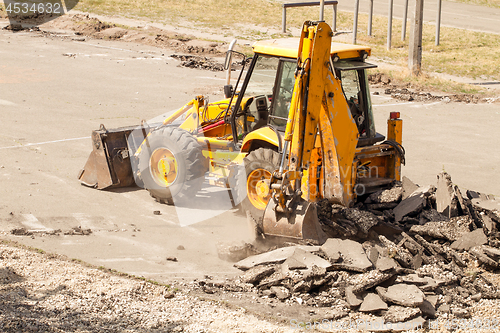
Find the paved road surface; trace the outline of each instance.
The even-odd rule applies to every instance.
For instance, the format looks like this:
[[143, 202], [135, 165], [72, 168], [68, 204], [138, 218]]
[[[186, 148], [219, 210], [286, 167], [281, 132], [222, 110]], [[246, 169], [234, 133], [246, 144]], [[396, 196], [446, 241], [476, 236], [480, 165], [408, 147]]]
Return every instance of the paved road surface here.
[[[441, 25], [446, 26], [500, 34], [500, 9], [479, 6], [447, 1], [442, 1], [442, 10]], [[424, 21], [435, 24], [437, 16], [438, 0], [425, 0], [424, 5]], [[389, 0], [374, 0], [374, 14], [388, 17], [388, 8]], [[393, 14], [395, 18], [403, 19], [405, 0], [394, 0]], [[354, 12], [355, 1], [338, 0], [338, 10], [343, 11]], [[360, 0], [359, 9], [360, 13], [369, 13], [369, 8], [370, 0]], [[330, 22], [331, 8], [325, 8], [325, 19]], [[409, 3], [408, 20], [414, 7], [414, 0], [410, 0]], [[288, 3], [299, 2], [307, 2], [310, 0], [282, 0], [282, 2]]]
[[[210, 197], [208, 188], [195, 198], [200, 205], [198, 209], [183, 211], [154, 202], [145, 190], [134, 188], [110, 191], [100, 191], [81, 186], [76, 177], [91, 151], [90, 133], [102, 123], [110, 128], [140, 123], [140, 119], [149, 119], [182, 105], [201, 91], [205, 94], [216, 91], [223, 83], [224, 74], [177, 67], [178, 62], [168, 57], [168, 52], [148, 46], [100, 40], [76, 41], [71, 38], [47, 38], [31, 33], [0, 30], [0, 112], [3, 128], [0, 134], [0, 230], [0, 238], [16, 240], [28, 245], [140, 276], [166, 281], [174, 277], [192, 278], [208, 275], [236, 274], [232, 264], [218, 260], [216, 243], [248, 239], [246, 220], [233, 210], [223, 211], [228, 208], [227, 194], [223, 190]], [[385, 134], [385, 121], [390, 111], [401, 111], [404, 122], [404, 144], [407, 151], [407, 165], [402, 172], [421, 185], [433, 184], [437, 173], [444, 169], [452, 174], [454, 182], [461, 186], [499, 195], [500, 183], [500, 155], [496, 154], [499, 142], [497, 133], [500, 114], [498, 105], [478, 105], [431, 103], [402, 103], [381, 95], [373, 98], [378, 130]], [[95, 232], [89, 236], [11, 236], [9, 230], [22, 226], [33, 230], [66, 229], [78, 226], [91, 229]], [[177, 256], [178, 262], [166, 261], [167, 256]], [[183, 245], [186, 250], [177, 250], [178, 245]], [[197, 224], [201, 216], [208, 219]], [[152, 214], [156, 210], [161, 211], [161, 215]]]
[[[3, 128], [0, 137], [0, 222], [2, 231], [22, 226], [31, 229], [67, 229], [79, 225], [96, 231], [92, 237], [64, 236], [53, 242], [47, 236], [24, 239], [31, 245], [137, 275], [147, 275], [160, 279], [166, 276], [194, 277], [217, 273], [228, 274], [236, 271], [231, 264], [218, 260], [215, 244], [220, 241], [242, 240], [247, 236], [246, 219], [232, 211], [227, 211], [230, 206], [227, 192], [219, 191], [216, 198], [209, 200], [206, 196], [209, 188], [197, 197], [200, 206], [205, 203], [204, 209], [178, 210], [172, 207], [155, 203], [145, 190], [134, 188], [110, 191], [99, 191], [79, 185], [76, 177], [91, 151], [90, 132], [103, 123], [109, 128], [139, 124], [141, 119], [150, 119], [184, 104], [196, 95], [195, 87], [203, 87], [203, 93], [219, 88], [224, 81], [224, 74], [180, 68], [176, 60], [162, 55], [165, 51], [141, 45], [96, 41], [80, 42], [69, 39], [51, 39], [24, 32], [14, 34], [0, 29], [0, 111]], [[178, 263], [164, 260], [168, 256], [178, 257]], [[193, 224], [201, 216], [205, 218], [204, 222]], [[163, 215], [153, 215], [154, 210], [160, 210]], [[186, 250], [176, 250], [182, 244]]]

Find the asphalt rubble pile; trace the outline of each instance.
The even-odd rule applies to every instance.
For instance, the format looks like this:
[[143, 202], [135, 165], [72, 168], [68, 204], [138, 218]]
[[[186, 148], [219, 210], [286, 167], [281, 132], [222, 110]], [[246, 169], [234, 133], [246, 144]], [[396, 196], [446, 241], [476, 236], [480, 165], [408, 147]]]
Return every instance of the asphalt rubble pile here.
[[197, 282], [206, 293], [214, 293], [218, 290], [255, 292], [262, 298], [274, 299], [287, 304], [297, 303], [312, 307], [329, 308], [330, 319], [337, 320], [356, 313], [370, 314], [384, 323], [412, 323], [417, 326], [444, 314], [450, 318], [471, 318], [471, 310], [481, 299], [500, 299], [499, 285], [486, 274], [499, 268], [500, 250], [500, 202], [493, 197], [473, 191], [462, 191], [452, 183], [450, 175], [443, 172], [438, 175], [437, 186], [420, 187], [405, 177], [388, 189], [366, 196], [351, 209], [324, 201], [318, 203], [318, 216], [324, 230], [330, 237], [321, 245], [291, 244], [262, 253], [252, 244], [219, 248], [219, 258], [236, 261], [235, 266], [243, 271], [240, 277], [230, 281], [213, 283], [208, 279]]
[[[443, 94], [434, 95], [426, 91], [421, 91], [410, 83], [406, 83], [406, 84], [395, 81], [388, 75], [381, 72], [377, 72], [369, 75], [368, 78], [373, 87], [384, 89], [384, 94], [389, 95], [393, 98], [404, 101], [415, 101], [419, 102], [434, 101], [441, 101], [446, 103], [453, 102], [473, 103], [484, 102], [488, 102], [491, 100], [487, 98], [482, 99], [474, 94], [468, 94], [464, 93], [460, 94], [449, 94], [441, 95]], [[375, 92], [375, 94], [379, 94], [379, 92]]]

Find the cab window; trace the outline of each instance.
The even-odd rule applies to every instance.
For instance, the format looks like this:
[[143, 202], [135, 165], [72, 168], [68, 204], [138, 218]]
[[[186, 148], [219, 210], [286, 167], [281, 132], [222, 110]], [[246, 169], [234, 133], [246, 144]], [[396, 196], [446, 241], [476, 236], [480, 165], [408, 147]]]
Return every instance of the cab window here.
[[269, 110], [276, 80], [276, 75], [279, 63], [279, 58], [260, 55], [256, 55], [253, 66], [250, 68], [251, 74], [244, 91], [243, 100], [247, 100], [244, 115], [246, 121], [241, 117], [237, 123], [238, 133], [251, 131], [267, 125], [269, 117]]
[[282, 59], [279, 64], [275, 87], [274, 95], [272, 101], [271, 115], [270, 124], [278, 127], [282, 127], [286, 126], [295, 80], [294, 74], [296, 67], [296, 62], [292, 60], [288, 60]]

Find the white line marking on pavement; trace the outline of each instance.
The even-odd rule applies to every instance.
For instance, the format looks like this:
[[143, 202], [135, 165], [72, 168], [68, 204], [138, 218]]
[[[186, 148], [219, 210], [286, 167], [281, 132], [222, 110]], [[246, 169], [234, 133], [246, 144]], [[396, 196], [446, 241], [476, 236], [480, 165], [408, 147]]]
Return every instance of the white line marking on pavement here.
[[16, 104], [12, 102], [5, 100], [0, 99], [0, 105], [7, 106], [15, 106]]
[[98, 259], [95, 261], [102, 262], [132, 262], [143, 261], [151, 263], [155, 263], [154, 261], [146, 260], [146, 259], [142, 257], [133, 258], [127, 257], [123, 257], [125, 258], [112, 258], [102, 259]]
[[31, 230], [44, 231], [53, 231], [53, 229], [45, 227], [44, 225], [39, 222], [39, 221], [34, 215], [30, 214], [22, 214], [25, 220], [21, 222], [22, 224]]
[[140, 53], [154, 57], [157, 57], [157, 55], [149, 53], [142, 51], [138, 51], [130, 50], [119, 48], [101, 45], [92, 44], [84, 42], [74, 41], [75, 43], [88, 45], [100, 48], [108, 49], [121, 51], [135, 53]]
[[210, 79], [217, 80], [221, 80], [225, 81], [227, 79], [215, 77], [197, 77], [195, 78], [204, 79]]
[[0, 147], [0, 151], [1, 149], [20, 148], [30, 146], [45, 145], [43, 144], [57, 143], [62, 142], [79, 140], [86, 139], [90, 139], [89, 135], [88, 137], [73, 138], [56, 140], [43, 142], [35, 143], [20, 144], [20, 145], [4, 147]]
[[400, 103], [384, 104], [376, 104], [372, 105], [375, 107], [390, 106], [398, 106], [402, 105], [415, 104], [411, 102], [403, 102], [405, 103]]
[[439, 104], [442, 102], [438, 101], [436, 102], [431, 103], [427, 104], [422, 105], [427, 108], [427, 107]]
[[416, 108], [428, 108], [430, 106], [437, 105], [435, 104], [440, 104], [441, 102], [439, 101], [437, 102], [435, 102], [427, 104], [418, 104], [412, 105], [409, 107]]

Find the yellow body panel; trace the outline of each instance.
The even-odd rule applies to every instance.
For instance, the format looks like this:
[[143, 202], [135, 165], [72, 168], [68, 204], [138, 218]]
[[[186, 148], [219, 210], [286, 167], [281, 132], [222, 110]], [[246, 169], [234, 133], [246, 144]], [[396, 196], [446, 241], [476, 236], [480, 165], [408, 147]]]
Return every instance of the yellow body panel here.
[[[285, 39], [277, 39], [261, 41], [258, 41], [253, 44], [253, 51], [257, 53], [288, 58], [297, 58], [299, 54], [299, 48], [300, 38], [287, 38]], [[371, 54], [371, 48], [367, 46], [340, 43], [332, 42], [330, 53], [332, 55], [337, 54], [340, 59], [360, 58], [360, 51], [366, 52], [368, 56]]]
[[[290, 141], [290, 153], [289, 162], [286, 170], [305, 170], [301, 186], [304, 200], [315, 200], [316, 196], [312, 192], [310, 186], [316, 187], [316, 171], [318, 157], [312, 154], [319, 134], [322, 150], [322, 169], [323, 175], [319, 190], [325, 198], [349, 206], [353, 201], [355, 196], [352, 190], [355, 184], [353, 162], [357, 144], [358, 130], [343, 94], [340, 80], [335, 77], [329, 67], [331, 36], [331, 30], [327, 24], [321, 23], [314, 27], [308, 27], [308, 31], [303, 31], [300, 52], [299, 64], [304, 69], [297, 75], [285, 135], [285, 140]], [[307, 99], [307, 106], [303, 105]], [[308, 183], [304, 189], [304, 182]], [[305, 114], [302, 113], [306, 106]]]
[[201, 150], [204, 157], [210, 158], [211, 163], [221, 165], [228, 165], [231, 163], [239, 164], [243, 163], [243, 159], [248, 154], [238, 152], [224, 151], [217, 150], [213, 151], [206, 149], [208, 150]]
[[245, 137], [242, 143], [241, 152], [248, 152], [250, 148], [252, 142], [256, 140], [264, 141], [273, 145], [277, 147], [279, 146], [278, 138], [275, 132], [271, 128], [267, 127], [263, 127], [251, 132], [247, 135]]
[[[402, 119], [388, 119], [387, 123], [388, 125], [387, 139], [394, 141], [402, 145]], [[394, 169], [390, 176], [398, 181], [401, 180], [401, 160], [400, 156], [396, 153], [395, 160]]]
[[326, 80], [325, 97], [320, 114], [320, 124], [319, 124], [324, 153], [323, 151], [324, 177], [324, 197], [332, 201], [338, 201], [347, 206], [355, 199], [353, 188], [355, 184], [353, 161], [359, 134], [355, 123], [343, 94], [340, 81], [329, 72]]

